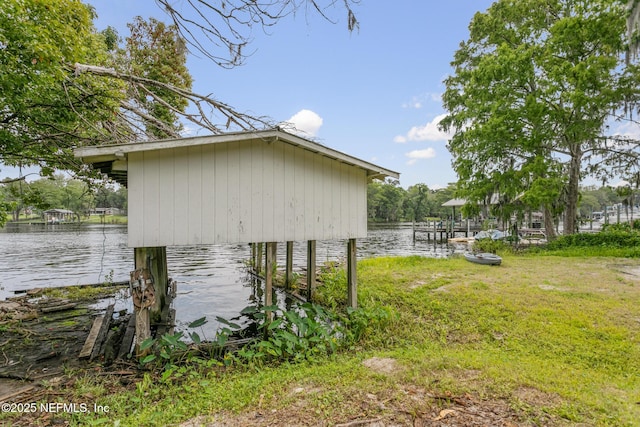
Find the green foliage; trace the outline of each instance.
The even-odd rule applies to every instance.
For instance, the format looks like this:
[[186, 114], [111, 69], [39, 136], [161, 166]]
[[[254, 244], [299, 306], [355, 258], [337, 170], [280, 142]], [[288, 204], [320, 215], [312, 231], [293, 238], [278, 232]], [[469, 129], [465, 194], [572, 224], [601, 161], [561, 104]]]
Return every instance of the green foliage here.
[[103, 38], [94, 33], [92, 22], [93, 14], [91, 7], [76, 0], [54, 0], [45, 2], [34, 0], [6, 0], [0, 10], [0, 45], [2, 49], [0, 60], [0, 93], [4, 94], [0, 100], [0, 161], [9, 165], [40, 165], [45, 175], [50, 175], [56, 169], [78, 169], [78, 164], [72, 155], [72, 147], [83, 144], [96, 133], [92, 125], [111, 116], [114, 112], [112, 99], [118, 99], [119, 93], [115, 85], [108, 86], [86, 76], [76, 76], [69, 68], [69, 64], [86, 63], [102, 64], [107, 57]]
[[390, 307], [382, 307], [362, 308], [354, 309], [348, 306], [347, 311], [347, 317], [343, 320], [344, 324], [345, 340], [347, 345], [351, 345], [362, 344], [368, 341], [374, 341], [379, 337], [380, 333], [390, 326], [392, 322], [398, 319], [397, 313]]
[[612, 228], [596, 233], [582, 233], [571, 235], [561, 236], [547, 245], [547, 249], [552, 250], [566, 249], [572, 247], [593, 247], [616, 248], [640, 248], [640, 233], [635, 230], [624, 230]]
[[368, 217], [370, 221], [382, 222], [413, 221], [419, 222], [424, 221], [429, 217], [446, 217], [451, 215], [451, 209], [441, 205], [454, 197], [454, 186], [437, 190], [431, 190], [424, 184], [417, 184], [410, 187], [406, 190], [399, 186], [398, 181], [388, 180], [384, 182], [374, 181], [368, 185], [367, 197]]
[[259, 329], [265, 330], [265, 338], [249, 345], [237, 351], [236, 357], [241, 361], [259, 365], [269, 362], [280, 361], [287, 361], [295, 363], [306, 361], [312, 361], [320, 357], [334, 353], [343, 334], [335, 316], [318, 305], [309, 303], [298, 305], [287, 311], [283, 311], [276, 306], [265, 307], [252, 313], [259, 322]]
[[88, 213], [89, 209], [94, 206], [94, 194], [85, 182], [68, 178], [59, 174], [49, 178], [45, 178], [30, 182], [21, 181], [12, 183], [0, 188], [0, 194], [5, 194], [5, 199], [12, 202], [13, 221], [18, 221], [23, 210], [30, 208], [36, 213], [53, 208], [73, 210], [78, 216]]
[[[126, 54], [127, 72], [140, 77], [168, 84], [175, 87], [190, 90], [192, 83], [192, 78], [186, 66], [187, 49], [175, 25], [167, 25], [151, 17], [147, 22], [138, 16], [128, 26], [130, 34], [126, 39]], [[144, 111], [166, 125], [176, 133], [183, 129], [175, 111], [184, 111], [188, 104], [188, 99], [181, 95], [162, 87], [151, 87], [150, 93], [131, 88], [130, 97], [136, 101]], [[152, 122], [146, 121], [146, 132], [156, 138], [164, 138], [173, 136]]]
[[[498, 0], [485, 13], [477, 13], [471, 22], [469, 39], [462, 43], [453, 60], [454, 74], [447, 78], [443, 101], [448, 114], [441, 122], [443, 129], [455, 132], [448, 145], [453, 157], [453, 166], [459, 177], [457, 194], [473, 203], [485, 201], [494, 194], [500, 194], [502, 207], [509, 209], [538, 209], [542, 206], [554, 215], [566, 209], [564, 231], [571, 234], [575, 230], [580, 178], [590, 174], [599, 178], [638, 167], [631, 152], [623, 149], [607, 150], [602, 141], [616, 136], [603, 134], [608, 119], [637, 95], [637, 67], [623, 67], [625, 3], [612, 0], [553, 0], [540, 7], [537, 0]], [[600, 162], [589, 162], [592, 151], [599, 156]]]
[[165, 333], [158, 339], [150, 337], [142, 342], [139, 349], [142, 353], [152, 349], [154, 352], [140, 359], [140, 365], [148, 365], [154, 361], [158, 366], [163, 366], [163, 369], [166, 370], [175, 365], [176, 362], [181, 359], [184, 352], [188, 349], [187, 345], [183, 340], [184, 336], [183, 332], [178, 332], [174, 334]]
[[494, 254], [507, 252], [511, 252], [512, 248], [509, 242], [502, 240], [494, 240], [490, 238], [483, 239], [478, 239], [473, 242], [473, 251], [476, 252], [494, 253]]
[[318, 281], [322, 283], [322, 285], [314, 295], [314, 300], [321, 305], [334, 311], [338, 310], [342, 307], [346, 306], [347, 299], [344, 290], [346, 289], [347, 277], [346, 270], [343, 268], [335, 267], [335, 266], [328, 269], [324, 269], [318, 276]]

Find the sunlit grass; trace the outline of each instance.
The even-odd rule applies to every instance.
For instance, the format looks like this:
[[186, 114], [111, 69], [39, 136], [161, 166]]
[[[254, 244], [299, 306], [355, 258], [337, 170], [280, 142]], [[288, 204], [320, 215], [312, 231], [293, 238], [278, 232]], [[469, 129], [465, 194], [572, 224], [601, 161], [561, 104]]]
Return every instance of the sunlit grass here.
[[[212, 421], [217, 414], [296, 410], [322, 420], [347, 420], [365, 413], [386, 413], [384, 406], [361, 407], [375, 397], [406, 405], [412, 393], [435, 395], [471, 395], [479, 399], [506, 401], [527, 422], [544, 424], [547, 414], [557, 420], [594, 425], [633, 426], [640, 417], [640, 278], [633, 274], [638, 260], [604, 257], [515, 256], [505, 254], [500, 268], [467, 263], [463, 258], [445, 259], [410, 257], [368, 259], [358, 263], [359, 306], [365, 311], [383, 308], [394, 315], [386, 328], [367, 336], [363, 342], [338, 354], [309, 364], [270, 366], [254, 369], [239, 367], [214, 371], [185, 371], [183, 378], [160, 382], [149, 375], [128, 392], [101, 396], [97, 403], [111, 406], [110, 421], [119, 420], [120, 425], [167, 425], [205, 414]], [[345, 273], [339, 269], [324, 276], [327, 285], [318, 287], [318, 299], [336, 307], [346, 296]], [[400, 368], [392, 374], [381, 374], [364, 367], [361, 361], [372, 356], [393, 358]], [[87, 420], [80, 414], [78, 422]]]

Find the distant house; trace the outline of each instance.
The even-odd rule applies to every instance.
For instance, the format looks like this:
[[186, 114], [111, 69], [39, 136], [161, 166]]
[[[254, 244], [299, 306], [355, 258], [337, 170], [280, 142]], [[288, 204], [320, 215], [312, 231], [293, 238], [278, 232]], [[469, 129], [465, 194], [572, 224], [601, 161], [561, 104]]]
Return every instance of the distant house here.
[[51, 209], [43, 212], [43, 218], [47, 224], [54, 224], [64, 222], [69, 222], [73, 221], [75, 214], [73, 211], [64, 209]]
[[95, 208], [91, 210], [90, 214], [93, 215], [120, 215], [122, 212], [122, 210], [118, 208], [114, 207], [110, 207], [106, 208]]

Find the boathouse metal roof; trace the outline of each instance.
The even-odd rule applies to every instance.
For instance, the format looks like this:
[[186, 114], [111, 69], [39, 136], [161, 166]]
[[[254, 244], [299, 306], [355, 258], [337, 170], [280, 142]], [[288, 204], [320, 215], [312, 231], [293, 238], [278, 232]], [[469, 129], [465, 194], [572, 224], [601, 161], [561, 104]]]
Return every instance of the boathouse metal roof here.
[[278, 129], [146, 142], [77, 148], [75, 155], [128, 187], [128, 238], [130, 247], [145, 247], [208, 244], [350, 239], [367, 237], [367, 184], [371, 179], [400, 178], [398, 173]]

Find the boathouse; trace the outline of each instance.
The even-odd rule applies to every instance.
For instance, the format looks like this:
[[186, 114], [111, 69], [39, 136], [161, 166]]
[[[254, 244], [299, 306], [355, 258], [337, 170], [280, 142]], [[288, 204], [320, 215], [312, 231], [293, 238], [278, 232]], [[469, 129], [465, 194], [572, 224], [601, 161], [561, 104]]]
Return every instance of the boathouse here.
[[[272, 129], [128, 144], [84, 147], [75, 150], [75, 155], [128, 188], [128, 246], [138, 248], [209, 244], [267, 243], [265, 276], [270, 276], [270, 257], [276, 242], [288, 242], [287, 251], [293, 241], [308, 241], [308, 276], [315, 281], [315, 240], [347, 240], [348, 282], [348, 299], [351, 306], [356, 307], [355, 240], [367, 236], [367, 185], [372, 179], [399, 178], [398, 173], [279, 129]], [[266, 277], [267, 289], [270, 285], [270, 277]], [[265, 292], [265, 297], [270, 299], [270, 292]]]

